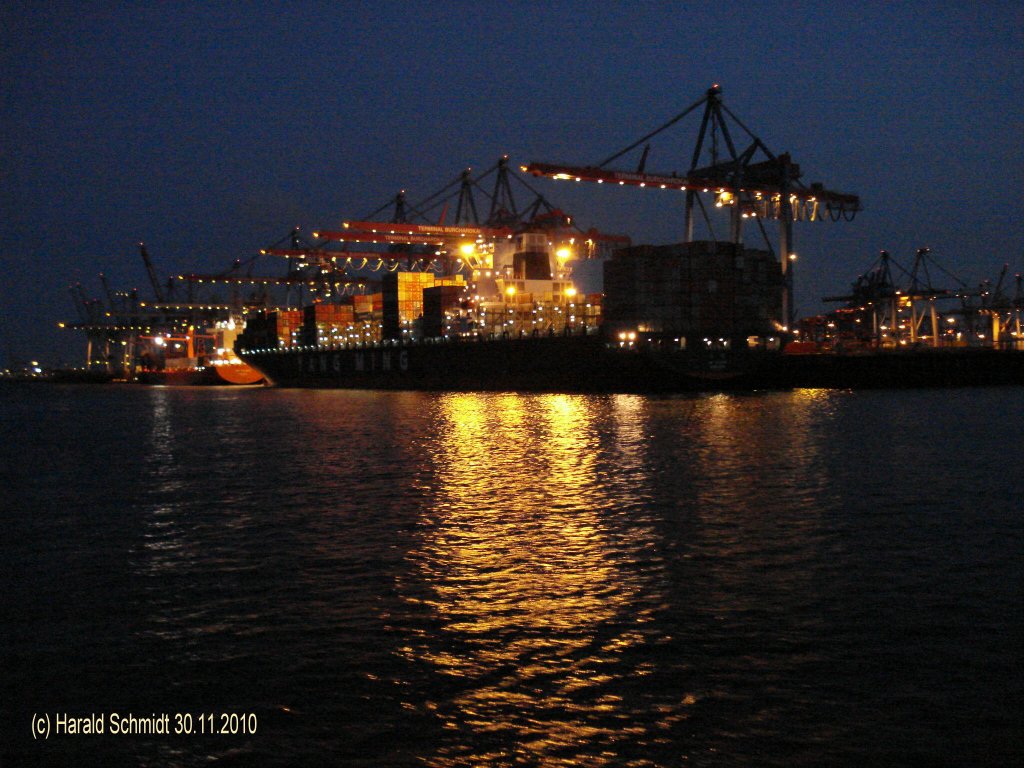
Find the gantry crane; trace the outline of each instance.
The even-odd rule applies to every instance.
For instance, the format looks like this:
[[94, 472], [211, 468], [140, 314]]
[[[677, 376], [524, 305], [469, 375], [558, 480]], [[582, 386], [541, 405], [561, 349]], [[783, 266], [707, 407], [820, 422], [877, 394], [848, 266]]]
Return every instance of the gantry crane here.
[[[794, 249], [792, 223], [798, 220], [851, 220], [861, 208], [859, 196], [827, 190], [820, 184], [803, 185], [801, 169], [786, 153], [776, 155], [723, 104], [719, 85], [714, 85], [696, 102], [664, 124], [596, 165], [587, 166], [534, 162], [522, 167], [526, 173], [561, 180], [570, 180], [685, 191], [685, 242], [693, 241], [695, 211], [699, 208], [706, 221], [708, 214], [700, 195], [714, 195], [716, 208], [730, 208], [730, 241], [740, 245], [744, 220], [754, 219], [765, 235], [760, 219], [779, 220], [779, 257], [785, 282], [782, 313], [788, 330], [794, 327], [793, 276]], [[683, 173], [669, 172], [651, 173], [646, 168], [650, 147], [649, 140], [671, 127], [703, 105], [704, 111], [688, 170]], [[613, 170], [605, 167], [641, 146], [645, 145], [635, 171]], [[740, 151], [730, 128], [730, 122], [750, 139], [750, 145]], [[710, 152], [711, 162], [701, 166], [701, 159], [706, 149]], [[724, 143], [724, 154], [719, 144], [719, 136]]]
[[166, 298], [145, 244], [141, 242], [138, 245], [155, 297], [158, 302], [164, 302]]
[[[995, 283], [985, 281], [973, 288], [934, 259], [928, 247], [917, 248], [912, 268], [907, 270], [886, 251], [882, 251], [871, 267], [857, 278], [846, 295], [824, 297], [825, 302], [842, 302], [844, 306], [840, 309], [809, 321], [835, 330], [831, 335], [878, 347], [928, 344], [934, 347], [956, 344], [990, 346], [1024, 346], [1021, 324], [1022, 298], [1022, 275], [1016, 275], [1016, 291], [1012, 299], [1004, 288], [1009, 268], [1005, 263]], [[932, 277], [932, 271], [941, 272], [954, 288], [936, 287]], [[940, 308], [940, 302], [957, 302], [958, 306]]]
[[[471, 245], [513, 238], [516, 233], [530, 229], [545, 229], [553, 238], [578, 239], [595, 247], [602, 244], [629, 245], [629, 238], [574, 226], [571, 218], [552, 205], [537, 191], [511, 171], [508, 156], [503, 156], [495, 165], [475, 177], [467, 167], [454, 179], [417, 204], [410, 204], [403, 190], [391, 201], [364, 218], [344, 221], [340, 229], [323, 229], [312, 232], [317, 244], [293, 243], [291, 248], [269, 248], [262, 253], [296, 259], [302, 262], [355, 270], [366, 268], [393, 270], [402, 264], [406, 269], [433, 268], [439, 263], [444, 268], [453, 266], [448, 254], [458, 252], [466, 257], [465, 264], [472, 266]], [[518, 207], [511, 187], [514, 180], [525, 186], [535, 198], [526, 207]], [[481, 221], [473, 190], [489, 200], [488, 216]], [[494, 173], [494, 189], [488, 192], [481, 184]], [[376, 218], [393, 205], [394, 214], [388, 219]], [[353, 245], [358, 249], [383, 246], [387, 251], [348, 250]], [[325, 244], [342, 244], [343, 250], [326, 249]], [[452, 219], [447, 215], [454, 203], [455, 211]]]
[[[227, 271], [213, 275], [191, 273], [170, 277], [164, 290], [145, 244], [137, 243], [154, 293], [154, 300], [140, 300], [136, 289], [126, 292], [113, 292], [104, 273], [99, 275], [105, 299], [90, 298], [80, 283], [70, 287], [71, 296], [78, 315], [78, 321], [60, 323], [60, 327], [83, 331], [87, 338], [86, 367], [100, 366], [107, 371], [134, 378], [136, 358], [145, 353], [146, 343], [158, 339], [194, 339], [203, 336], [194, 329], [229, 320], [253, 308], [267, 306], [266, 298], [242, 300], [237, 294], [238, 287], [247, 284], [260, 286], [307, 281], [305, 277], [278, 278], [253, 276], [251, 269], [244, 275], [237, 272], [244, 264], [238, 259]], [[202, 283], [231, 285], [235, 294], [227, 304], [213, 296], [195, 296], [194, 286]], [[175, 296], [175, 278], [188, 284], [188, 297], [180, 300]]]

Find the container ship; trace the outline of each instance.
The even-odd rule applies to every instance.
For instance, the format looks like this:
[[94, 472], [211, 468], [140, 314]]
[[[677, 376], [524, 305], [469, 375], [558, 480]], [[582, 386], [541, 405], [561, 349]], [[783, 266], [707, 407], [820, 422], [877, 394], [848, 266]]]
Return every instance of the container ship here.
[[[785, 336], [777, 330], [784, 285], [780, 264], [770, 253], [723, 243], [698, 241], [667, 246], [641, 246], [618, 249], [603, 265], [605, 291], [601, 294], [579, 294], [570, 282], [530, 277], [514, 249], [483, 270], [473, 270], [468, 281], [422, 273], [393, 273], [384, 279], [382, 293], [337, 309], [313, 304], [300, 313], [265, 312], [251, 315], [237, 346], [238, 355], [276, 386], [430, 390], [500, 390], [578, 392], [678, 392], [769, 389], [958, 386], [1024, 384], [1024, 346], [1013, 329], [1003, 345], [923, 334], [911, 344], [901, 344], [895, 334], [857, 340], [851, 333], [820, 334], [817, 342], [806, 328], [801, 341], [784, 343]], [[866, 303], [857, 310], [846, 307], [838, 313], [850, 327], [880, 328], [879, 304]], [[1020, 320], [1019, 301], [1015, 312], [1004, 315], [1004, 327], [1016, 328]], [[548, 243], [550, 267], [558, 268], [556, 243]]]
[[[515, 174], [506, 155], [481, 175], [465, 169], [442, 190], [410, 205], [403, 191], [374, 212], [304, 238], [297, 229], [259, 254], [288, 265], [283, 278], [254, 277], [251, 259], [217, 275], [184, 275], [190, 296], [184, 303], [162, 291], [143, 247], [157, 302], [145, 308], [133, 297], [110, 322], [91, 322], [90, 350], [103, 345], [100, 366], [117, 367], [141, 381], [197, 383], [230, 373], [245, 382], [260, 377], [275, 386], [408, 389], [597, 392], [662, 392], [771, 388], [1023, 384], [1020, 277], [1012, 300], [999, 285], [980, 291], [936, 289], [927, 278], [924, 248], [915, 262], [910, 286], [895, 286], [885, 261], [858, 280], [835, 312], [798, 322], [794, 314], [795, 225], [853, 221], [862, 208], [859, 196], [804, 182], [802, 168], [786, 153], [774, 153], [723, 105], [719, 87], [715, 87], [665, 124], [595, 165], [532, 162]], [[602, 184], [607, 193], [673, 194], [681, 204], [681, 243], [635, 246], [629, 237], [582, 228], [524, 179], [531, 176], [562, 184]], [[700, 116], [696, 144], [683, 170], [647, 170], [656, 161], [652, 141], [691, 114]], [[232, 345], [225, 336], [206, 350], [207, 366], [193, 350], [200, 329], [242, 324], [246, 325]], [[191, 291], [211, 284], [229, 286], [230, 301], [198, 300]], [[530, 202], [517, 205], [515, 186], [528, 190]], [[482, 191], [490, 205], [482, 216], [476, 201]], [[238, 363], [223, 364], [233, 347]]]
[[[235, 347], [238, 355], [275, 385], [355, 388], [556, 391], [669, 391], [740, 385], [777, 358], [782, 337], [772, 329], [772, 315], [780, 312], [782, 280], [779, 264], [767, 252], [702, 241], [665, 247], [625, 247], [596, 265], [573, 260], [567, 245], [533, 230], [499, 241], [466, 276], [397, 271], [383, 276], [381, 293], [340, 305], [313, 304], [298, 312], [251, 313]], [[570, 267], [579, 270], [602, 268], [605, 291], [585, 294], [570, 277]]]
[[83, 317], [79, 322], [62, 323], [61, 327], [84, 331], [87, 339], [86, 367], [56, 371], [52, 380], [69, 383], [95, 383], [117, 381], [156, 385], [239, 385], [261, 383], [263, 376], [235, 355], [234, 344], [242, 326], [242, 317], [234, 318], [228, 306], [200, 305], [194, 302], [147, 302], [132, 298], [129, 308], [117, 308], [118, 299], [128, 300], [125, 295], [112, 300], [113, 308], [108, 310], [99, 300], [82, 300]]
[[[383, 277], [378, 294], [348, 298], [332, 308], [315, 302], [298, 314], [260, 312], [250, 315], [236, 346], [237, 355], [277, 386], [425, 389], [499, 389], [565, 391], [676, 391], [772, 388], [1024, 384], [1020, 290], [1015, 300], [969, 305], [967, 291], [941, 292], [918, 280], [905, 292], [876, 276], [858, 287], [837, 312], [798, 324], [794, 313], [795, 223], [852, 221], [861, 209], [860, 197], [803, 181], [801, 168], [787, 153], [775, 154], [723, 105], [718, 85], [676, 117], [596, 165], [530, 163], [524, 173], [564, 183], [588, 182], [624, 190], [645, 188], [683, 196], [683, 242], [666, 245], [633, 245], [624, 238], [572, 237], [567, 218], [556, 226], [536, 212], [519, 216], [500, 182], [508, 167], [501, 163], [490, 215], [481, 223], [460, 220], [460, 212], [475, 211], [464, 176], [454, 226], [412, 224], [399, 206], [390, 222], [348, 221], [340, 231], [319, 234], [324, 240], [415, 248], [417, 242], [437, 258], [419, 271], [399, 268]], [[651, 140], [692, 113], [702, 115], [688, 170], [650, 172]], [[948, 299], [961, 301], [960, 316], [939, 323], [937, 304]], [[639, 161], [627, 171], [611, 167], [639, 149]], [[598, 291], [583, 286], [587, 272], [604, 278]], [[765, 247], [750, 247], [745, 238], [760, 233]], [[989, 335], [975, 327], [982, 316], [992, 327]], [[598, 255], [591, 250], [596, 240], [610, 247]], [[694, 237], [701, 226], [709, 236]]]

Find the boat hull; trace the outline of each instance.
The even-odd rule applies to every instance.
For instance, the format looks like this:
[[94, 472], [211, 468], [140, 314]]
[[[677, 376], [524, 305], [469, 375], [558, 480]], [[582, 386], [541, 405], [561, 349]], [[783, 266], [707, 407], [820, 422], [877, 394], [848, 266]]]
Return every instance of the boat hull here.
[[769, 364], [778, 355], [736, 354], [724, 359], [719, 355], [697, 355], [679, 350], [655, 350], [609, 344], [597, 335], [589, 336], [563, 336], [471, 341], [438, 341], [353, 348], [297, 348], [277, 350], [235, 350], [240, 357], [263, 374], [270, 384], [287, 387], [320, 387], [382, 389], [484, 391], [611, 392], [666, 392], [747, 387], [755, 372]]
[[257, 384], [263, 381], [263, 374], [245, 363], [233, 363], [221, 365], [212, 365], [203, 367], [166, 369], [158, 371], [142, 371], [137, 374], [138, 383], [152, 385], [175, 386], [216, 386]]
[[236, 350], [240, 358], [264, 375], [269, 384], [285, 387], [481, 391], [615, 392], [673, 392], [808, 388], [871, 388], [1024, 384], [1024, 352], [969, 349], [857, 355], [792, 355], [758, 350], [697, 352], [611, 345], [598, 336], [575, 336], [476, 341], [443, 341], [347, 348], [297, 348], [274, 350]]

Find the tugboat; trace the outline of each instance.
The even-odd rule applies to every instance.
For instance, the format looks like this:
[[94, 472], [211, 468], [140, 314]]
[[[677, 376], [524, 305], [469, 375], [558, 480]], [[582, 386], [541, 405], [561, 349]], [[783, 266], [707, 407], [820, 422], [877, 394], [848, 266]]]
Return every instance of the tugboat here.
[[141, 357], [144, 366], [137, 374], [137, 382], [152, 385], [246, 385], [257, 384], [263, 381], [263, 375], [237, 357], [233, 348], [239, 331], [233, 320], [218, 323], [203, 333], [196, 333], [190, 328], [183, 336], [161, 335], [146, 337], [151, 345]]

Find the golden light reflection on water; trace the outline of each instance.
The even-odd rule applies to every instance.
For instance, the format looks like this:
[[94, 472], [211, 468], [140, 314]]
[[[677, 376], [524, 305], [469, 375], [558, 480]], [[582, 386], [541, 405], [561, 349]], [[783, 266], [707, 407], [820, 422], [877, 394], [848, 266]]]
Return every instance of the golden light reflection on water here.
[[[409, 662], [428, 664], [453, 686], [435, 701], [408, 704], [428, 709], [454, 735], [426, 764], [440, 768], [468, 765], [622, 765], [622, 749], [668, 750], [692, 712], [717, 694], [681, 680], [667, 684], [663, 665], [690, 665], [695, 659], [667, 659], [658, 648], [677, 642], [665, 632], [668, 594], [657, 524], [668, 520], [676, 553], [700, 560], [699, 588], [676, 607], [708, 620], [713, 631], [741, 622], [743, 615], [814, 591], [798, 563], [817, 532], [816, 498], [823, 492], [821, 421], [835, 405], [834, 395], [809, 390], [762, 397], [713, 396], [687, 399], [459, 394], [437, 400], [437, 428], [429, 508], [423, 520], [421, 545], [409, 553], [418, 582], [399, 586], [406, 599], [429, 611], [437, 626], [400, 651]], [[654, 680], [657, 686], [646, 697], [635, 694]]]
[[[172, 502], [158, 503], [148, 507], [142, 522], [141, 546], [144, 556], [141, 566], [142, 571], [150, 573], [170, 572], [193, 560], [196, 553], [191, 551], [180, 520], [179, 511]], [[145, 466], [153, 484], [154, 496], [170, 499], [176, 499], [185, 485], [176, 471], [175, 442], [170, 396], [164, 388], [153, 388], [148, 394], [152, 403], [152, 420], [146, 444]]]
[[693, 438], [695, 463], [693, 518], [701, 523], [694, 530], [693, 551], [713, 565], [705, 596], [721, 620], [762, 609], [780, 596], [796, 594], [814, 595], [813, 574], [799, 564], [820, 544], [821, 512], [832, 502], [824, 453], [828, 450], [820, 428], [830, 417], [842, 393], [808, 389], [749, 398], [720, 395], [703, 398], [697, 406]]
[[787, 479], [786, 487], [802, 487], [812, 492], [819, 490], [824, 478], [816, 469], [825, 447], [813, 429], [829, 416], [837, 395], [824, 390], [805, 389], [773, 395], [770, 409], [761, 398], [740, 398], [717, 394], [699, 402], [695, 415], [699, 428], [694, 435], [698, 447], [696, 453], [702, 475], [708, 477], [729, 476], [729, 485], [706, 486], [705, 490], [716, 495], [703, 498], [712, 507], [721, 506], [723, 501], [739, 502], [759, 496], [752, 491], [762, 489], [766, 477], [778, 475]]
[[[652, 589], [624, 553], [647, 546], [651, 532], [638, 525], [627, 531], [609, 529], [609, 499], [594, 482], [599, 436], [595, 425], [597, 401], [583, 397], [456, 394], [444, 397], [439, 404], [440, 427], [435, 460], [435, 501], [421, 548], [411, 553], [427, 591], [421, 599], [440, 621], [443, 633], [402, 649], [408, 659], [429, 664], [460, 682], [462, 692], [445, 703], [429, 702], [426, 706], [444, 719], [445, 728], [469, 730], [463, 747], [447, 749], [428, 762], [435, 766], [465, 765], [495, 757], [470, 753], [474, 732], [514, 742], [527, 762], [540, 765], [561, 764], [557, 754], [582, 742], [611, 744], [632, 734], [615, 718], [622, 701], [608, 685], [628, 674], [643, 674], [620, 663], [623, 655], [646, 639], [643, 630], [652, 609], [637, 604], [639, 595]], [[597, 755], [589, 764], [611, 764]]]

